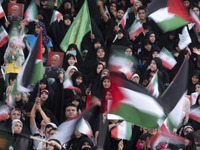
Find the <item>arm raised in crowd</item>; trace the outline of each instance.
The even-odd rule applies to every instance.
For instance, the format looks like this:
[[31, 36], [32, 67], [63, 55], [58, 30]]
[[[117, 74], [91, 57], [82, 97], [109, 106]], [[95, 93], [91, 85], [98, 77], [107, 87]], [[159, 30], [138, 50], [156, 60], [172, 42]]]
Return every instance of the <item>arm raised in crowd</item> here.
[[99, 6], [99, 10], [102, 17], [104, 21], [104, 22], [108, 22], [109, 18], [105, 13], [104, 11], [103, 2], [101, 0], [97, 0], [97, 6]]
[[37, 96], [33, 107], [31, 111], [30, 118], [30, 128], [33, 128], [36, 123], [35, 120], [35, 115], [37, 109], [40, 113], [43, 119], [46, 124], [50, 122], [50, 120], [46, 115], [42, 109], [41, 106], [40, 102], [40, 98], [38, 97]]

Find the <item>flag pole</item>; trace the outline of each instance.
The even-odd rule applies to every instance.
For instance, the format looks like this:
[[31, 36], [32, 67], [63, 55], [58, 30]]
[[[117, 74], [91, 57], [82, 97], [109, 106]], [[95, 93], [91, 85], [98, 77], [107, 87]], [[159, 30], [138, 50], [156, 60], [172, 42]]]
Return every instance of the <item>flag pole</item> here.
[[[29, 138], [35, 140], [47, 143], [49, 143], [49, 141], [44, 139], [40, 138], [30, 135], [23, 134], [19, 133], [13, 133], [20, 136], [21, 136], [25, 138]], [[10, 131], [5, 129], [0, 128], [0, 131], [11, 133], [14, 134]]]
[[6, 16], [4, 16], [5, 20], [8, 21]]

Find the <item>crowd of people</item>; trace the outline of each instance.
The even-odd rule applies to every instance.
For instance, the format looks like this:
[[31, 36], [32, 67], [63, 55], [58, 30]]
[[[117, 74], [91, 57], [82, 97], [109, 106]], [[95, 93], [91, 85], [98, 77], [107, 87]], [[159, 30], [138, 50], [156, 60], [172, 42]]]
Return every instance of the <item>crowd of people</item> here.
[[[19, 150], [58, 150], [87, 150], [94, 149], [117, 150], [140, 150], [151, 149], [150, 137], [160, 132], [160, 128], [152, 130], [148, 129], [132, 124], [132, 136], [130, 141], [111, 137], [111, 130], [123, 121], [119, 119], [112, 119], [108, 120], [107, 115], [109, 112], [109, 105], [112, 100], [112, 95], [113, 89], [110, 75], [112, 71], [109, 67], [109, 59], [112, 54], [112, 50], [116, 50], [123, 54], [130, 61], [127, 65], [132, 71], [132, 75], [126, 78], [138, 84], [140, 86], [147, 87], [155, 73], [158, 72], [159, 78], [159, 92], [162, 94], [176, 75], [186, 56], [189, 57], [188, 82], [188, 87], [186, 103], [193, 108], [199, 107], [200, 103], [200, 96], [195, 97], [194, 105], [191, 105], [189, 99], [191, 94], [200, 91], [200, 38], [199, 33], [192, 21], [187, 27], [192, 41], [185, 49], [181, 50], [178, 45], [180, 40], [178, 35], [182, 32], [183, 27], [164, 33], [153, 20], [148, 17], [148, 6], [152, 0], [140, 0], [132, 2], [131, 0], [108, 0], [103, 2], [102, 0], [87, 0], [91, 19], [92, 30], [83, 37], [80, 50], [75, 43], [71, 43], [64, 53], [60, 46], [67, 32], [75, 19], [85, 0], [63, 0], [61, 4], [56, 0], [52, 1], [48, 0], [36, 0], [38, 14], [37, 19], [31, 22], [23, 18], [19, 11], [25, 12], [32, 0], [4, 0], [1, 4], [6, 16], [0, 19], [0, 25], [4, 27], [9, 34], [10, 37], [7, 43], [0, 47], [0, 61], [1, 65], [0, 80], [0, 101], [4, 104], [9, 104], [9, 94], [23, 65], [35, 43], [39, 33], [42, 32], [42, 51], [44, 71], [44, 77], [34, 87], [33, 91], [27, 93], [15, 92], [14, 97], [15, 105], [7, 119], [0, 121], [6, 131], [12, 135], [12, 139]], [[76, 129], [68, 142], [63, 145], [58, 139], [50, 139], [57, 132], [57, 128], [61, 123], [71, 120], [83, 112], [84, 109], [93, 103], [98, 103], [100, 106], [98, 115], [92, 121], [88, 121], [93, 132], [93, 136], [89, 137]], [[176, 150], [194, 150], [199, 149], [200, 135], [200, 123], [191, 119], [190, 120], [186, 114], [182, 126], [178, 128], [175, 134], [188, 140], [186, 144], [180, 146], [163, 143], [156, 148], [160, 150], [169, 148]], [[163, 46], [173, 55], [177, 62], [175, 66], [170, 70], [164, 67], [162, 61], [158, 56]], [[200, 18], [200, 0], [182, 0], [185, 9], [193, 11]], [[130, 37], [128, 30], [136, 19], [142, 24], [143, 31], [134, 37]], [[63, 84], [66, 78], [71, 80], [73, 85], [73, 89], [67, 89], [63, 88]], [[63, 15], [51, 23], [51, 18], [55, 9]], [[51, 65], [47, 67], [48, 54], [52, 52], [60, 52], [51, 56]], [[129, 9], [125, 27], [122, 26], [122, 18]], [[103, 136], [101, 132], [102, 126], [107, 120], [106, 130], [106, 134]], [[28, 138], [26, 135], [33, 135], [36, 139]], [[15, 145], [10, 145], [8, 149], [13, 149]], [[60, 53], [64, 54], [62, 60], [61, 57]], [[104, 136], [104, 142], [100, 141]], [[10, 10], [7, 8], [11, 4]], [[63, 64], [60, 68], [58, 64]]]

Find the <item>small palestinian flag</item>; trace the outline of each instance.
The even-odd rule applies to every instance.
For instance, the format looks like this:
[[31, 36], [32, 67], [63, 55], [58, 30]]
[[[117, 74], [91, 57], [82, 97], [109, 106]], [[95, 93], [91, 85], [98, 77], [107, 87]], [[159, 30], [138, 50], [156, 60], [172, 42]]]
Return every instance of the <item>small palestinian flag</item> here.
[[163, 149], [167, 149], [167, 144], [180, 145], [184, 145], [185, 143], [185, 139], [182, 137], [180, 137], [176, 135], [172, 134], [168, 132], [160, 132], [162, 133], [158, 133], [154, 135], [150, 138], [151, 148], [154, 149], [161, 149], [161, 147], [156, 147], [161, 143], [167, 143], [163, 145]]
[[29, 92], [33, 90], [33, 89], [32, 85], [35, 84], [40, 81], [43, 77], [43, 69], [42, 52], [42, 32], [41, 30], [37, 37], [35, 44], [31, 52], [25, 62], [19, 74], [18, 73], [17, 82], [18, 91], [23, 92]]
[[2, 25], [0, 28], [0, 47], [1, 47], [6, 43], [8, 42], [9, 36], [7, 32], [6, 31]]
[[130, 140], [132, 135], [132, 130], [131, 123], [125, 121], [121, 122], [121, 123], [111, 130], [111, 137], [116, 138], [128, 140]]
[[162, 61], [164, 67], [170, 70], [175, 66], [177, 62], [176, 61], [173, 55], [164, 47], [163, 47], [159, 54], [159, 56]]
[[122, 76], [118, 74], [111, 74], [111, 80], [113, 89], [111, 92], [112, 97], [113, 95], [113, 100], [110, 112], [111, 113], [118, 115], [122, 117], [127, 121], [136, 124], [136, 125], [150, 129], [153, 129], [158, 128], [158, 122], [162, 120], [162, 119], [165, 115], [163, 107], [160, 104], [158, 99], [150, 95], [147, 90], [143, 87], [133, 82], [126, 79]]

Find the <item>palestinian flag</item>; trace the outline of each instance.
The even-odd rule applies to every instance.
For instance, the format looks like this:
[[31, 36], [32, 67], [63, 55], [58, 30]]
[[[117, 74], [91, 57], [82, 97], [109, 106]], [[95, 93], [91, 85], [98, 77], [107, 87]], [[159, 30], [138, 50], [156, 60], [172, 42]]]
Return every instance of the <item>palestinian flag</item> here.
[[162, 61], [163, 66], [168, 69], [171, 70], [176, 64], [177, 63], [173, 55], [164, 47], [163, 47], [159, 54], [159, 56]]
[[185, 58], [184, 62], [183, 63], [173, 80], [168, 87], [161, 96], [162, 100], [162, 105], [165, 109], [167, 115], [168, 114], [167, 119], [166, 117], [169, 130], [173, 130], [173, 129], [178, 127], [182, 123], [184, 116], [185, 98], [187, 88], [187, 84], [188, 66], [188, 58]]
[[178, 71], [176, 75], [168, 87], [163, 93], [161, 96], [162, 100], [163, 108], [164, 106], [168, 114], [169, 113], [175, 108], [175, 107], [179, 101], [183, 96], [187, 88], [187, 84], [188, 70], [189, 65], [188, 58], [185, 58], [184, 62], [183, 63]]
[[181, 50], [182, 50], [188, 46], [192, 41], [188, 32], [188, 30], [186, 26], [185, 26], [182, 31], [182, 34], [179, 34], [179, 40], [180, 38], [178, 45]]
[[1, 26], [0, 31], [0, 46], [1, 48], [4, 44], [8, 42], [9, 36], [7, 32], [6, 31], [3, 26]]
[[142, 24], [138, 19], [135, 19], [135, 20], [131, 26], [130, 26], [128, 30], [127, 28], [128, 34], [129, 32], [130, 39], [132, 39], [139, 34], [144, 31]]
[[122, 117], [127, 121], [136, 124], [136, 125], [150, 129], [153, 129], [158, 128], [158, 122], [165, 116], [163, 108], [158, 102], [159, 100], [156, 98], [150, 95], [147, 90], [143, 87], [129, 80], [125, 79], [119, 75], [116, 74], [112, 75], [111, 73], [111, 80], [113, 88], [114, 89], [110, 92], [113, 98], [113, 100], [110, 112], [111, 113], [118, 115]]
[[[71, 139], [71, 135], [73, 134], [77, 124], [81, 119], [83, 117], [85, 118], [89, 116], [92, 117], [97, 117], [95, 116], [94, 116], [96, 111], [98, 110], [98, 106], [91, 106], [91, 107], [87, 109], [78, 116], [72, 120], [66, 121], [61, 124], [58, 126], [56, 134], [55, 134], [49, 139], [56, 139], [60, 141], [62, 146], [64, 144], [67, 142]], [[86, 119], [88, 120], [91, 118]]]
[[169, 133], [163, 132], [159, 133], [158, 133], [154, 135], [150, 138], [151, 148], [154, 149], [160, 149], [160, 147], [156, 147], [161, 143], [167, 143], [163, 145], [162, 145], [164, 149], [167, 149], [167, 144], [180, 145], [184, 145], [185, 143], [185, 139], [182, 137], [172, 134], [168, 132]]
[[0, 3], [0, 18], [4, 17], [5, 15], [5, 13]]
[[193, 23], [194, 21], [196, 28], [197, 26], [198, 31], [200, 31], [200, 20], [198, 16], [193, 12], [194, 11], [190, 9], [190, 18], [192, 21]]
[[182, 124], [183, 120], [185, 116], [185, 105], [186, 105], [185, 103], [186, 99], [185, 101], [186, 92], [185, 92], [178, 102], [177, 104], [172, 111], [171, 111], [167, 117], [167, 121], [169, 130], [173, 131], [173, 129], [175, 129], [179, 128]]
[[28, 7], [25, 13], [25, 17], [28, 22], [32, 22], [37, 19], [37, 13], [38, 15], [37, 6], [36, 4], [33, 0]]
[[37, 37], [35, 44], [31, 52], [25, 62], [19, 74], [18, 73], [17, 81], [18, 91], [23, 92], [30, 92], [33, 88], [32, 89], [31, 85], [35, 84], [40, 81], [43, 77], [43, 69], [42, 52], [42, 32], [41, 30]]
[[91, 127], [89, 123], [87, 122], [86, 121], [84, 118], [81, 118], [81, 119], [77, 125], [76, 128], [79, 132], [90, 137], [93, 136]]
[[198, 92], [191, 93], [189, 100], [190, 98], [190, 102], [191, 106], [195, 104], [197, 100], [197, 98], [200, 93], [200, 91]]
[[181, 0], [154, 0], [154, 2], [152, 2], [150, 7], [148, 10], [150, 15], [148, 16], [151, 18], [155, 21], [162, 30], [164, 32], [166, 32], [174, 30], [188, 24], [190, 22], [189, 15], [188, 11], [186, 9], [183, 4], [183, 1]]
[[128, 16], [130, 9], [131, 8], [128, 8], [123, 17], [121, 21], [120, 22], [123, 28], [125, 29], [126, 23], [127, 18], [128, 20]]
[[78, 93], [82, 93], [80, 89], [81, 88], [75, 87], [74, 87], [72, 82], [71, 79], [67, 78], [65, 78], [63, 84], [63, 88], [66, 89], [74, 90], [78, 92]]
[[124, 121], [122, 122], [114, 128], [111, 130], [111, 137], [116, 138], [128, 140], [130, 140], [132, 135], [132, 129], [131, 125], [132, 127], [131, 123]]
[[59, 19], [58, 18], [62, 16], [62, 14], [58, 11], [54, 10], [51, 18], [50, 24], [55, 21]]
[[148, 91], [153, 95], [151, 96], [158, 97], [160, 93], [159, 90], [158, 80], [158, 76], [157, 72], [156, 72], [150, 82], [148, 86], [147, 87]]

